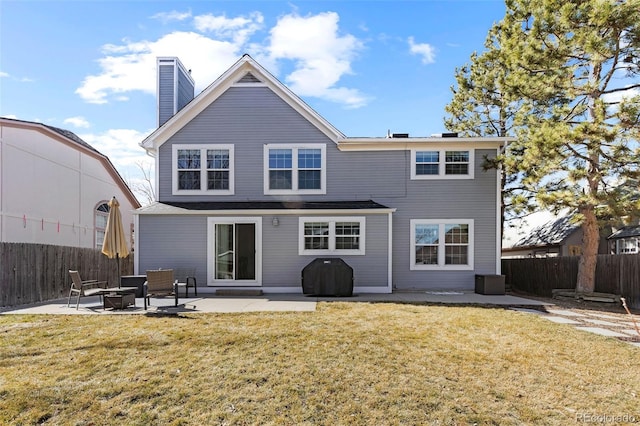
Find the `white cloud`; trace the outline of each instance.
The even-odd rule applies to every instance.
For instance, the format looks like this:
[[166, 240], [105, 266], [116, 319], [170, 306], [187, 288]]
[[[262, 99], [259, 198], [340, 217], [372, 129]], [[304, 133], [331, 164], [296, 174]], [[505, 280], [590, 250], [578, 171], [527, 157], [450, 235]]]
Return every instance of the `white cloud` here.
[[408, 37], [408, 43], [410, 48], [410, 52], [415, 55], [422, 56], [422, 64], [430, 64], [435, 62], [435, 48], [427, 43], [416, 43], [413, 37]]
[[239, 45], [243, 44], [257, 31], [261, 29], [264, 21], [263, 15], [258, 12], [253, 12], [247, 17], [240, 16], [235, 18], [228, 18], [224, 15], [220, 16], [215, 16], [210, 14], [197, 16], [194, 19], [195, 28], [201, 32], [205, 33], [210, 32], [223, 39], [228, 39]]
[[624, 99], [630, 99], [637, 96], [640, 96], [640, 89], [636, 88], [629, 88], [629, 89], [616, 92], [609, 94], [603, 95], [603, 100], [608, 103], [615, 104], [620, 103]]
[[9, 78], [15, 81], [22, 82], [31, 82], [35, 81], [31, 78], [27, 77], [19, 77], [13, 76], [10, 74], [6, 72], [0, 71], [0, 78]]
[[191, 11], [185, 12], [171, 11], [169, 12], [164, 12], [158, 13], [152, 16], [151, 15], [151, 19], [156, 19], [160, 21], [164, 24], [175, 21], [184, 21], [192, 16]]
[[271, 32], [270, 44], [268, 48], [270, 60], [288, 59], [294, 62], [295, 70], [284, 78], [294, 92], [302, 96], [312, 96], [343, 103], [351, 107], [363, 106], [369, 100], [355, 89], [335, 86], [343, 75], [352, 74], [351, 63], [364, 44], [351, 34], [340, 35], [338, 26], [339, 16], [332, 12], [304, 17], [294, 14], [281, 17]]
[[[130, 91], [141, 91], [154, 95], [156, 90], [156, 58], [160, 56], [177, 56], [186, 67], [192, 70], [192, 76], [196, 83], [196, 94], [216, 79], [244, 53], [249, 52], [264, 66], [276, 75], [278, 61], [287, 60], [294, 62], [294, 71], [282, 78], [294, 92], [302, 96], [312, 96], [353, 107], [363, 106], [369, 100], [356, 89], [338, 86], [339, 80], [344, 76], [352, 73], [351, 64], [363, 44], [353, 35], [340, 33], [338, 25], [339, 17], [336, 13], [331, 12], [303, 17], [293, 14], [282, 16], [270, 32], [271, 36], [267, 45], [249, 40], [263, 28], [264, 18], [260, 12], [229, 18], [225, 16], [203, 15], [193, 17], [195, 32], [172, 32], [154, 41], [133, 41], [124, 39], [121, 44], [110, 44], [102, 46], [103, 57], [98, 60], [101, 72], [86, 77], [76, 92], [86, 102], [100, 104], [112, 101], [126, 101]], [[170, 16], [183, 17], [177, 13], [172, 13], [155, 15], [158, 19]], [[212, 33], [213, 38], [205, 36], [202, 32]]]
[[101, 134], [79, 134], [78, 136], [103, 154], [107, 156], [123, 178], [133, 191], [141, 202], [145, 202], [145, 194], [136, 192], [136, 188], [144, 184], [143, 174], [139, 167], [143, 167], [153, 173], [154, 162], [138, 144], [153, 130], [150, 130], [145, 133], [130, 129], [113, 129]]
[[79, 116], [75, 116], [77, 117], [71, 117], [64, 120], [63, 123], [72, 125], [77, 128], [89, 128], [90, 126], [89, 122], [83, 117]]
[[237, 46], [232, 43], [214, 40], [193, 32], [174, 32], [164, 36], [156, 41], [126, 42], [122, 45], [109, 45], [102, 47], [106, 56], [98, 60], [101, 70], [100, 74], [87, 76], [80, 87], [76, 91], [86, 102], [100, 104], [110, 101], [110, 95], [115, 95], [114, 99], [125, 99], [124, 93], [138, 90], [154, 95], [156, 91], [156, 58], [160, 56], [178, 56], [186, 67], [193, 70], [192, 75], [196, 82], [196, 91], [202, 90], [238, 59]]
[[133, 166], [140, 160], [149, 159], [145, 151], [139, 144], [151, 131], [145, 133], [131, 129], [112, 129], [100, 134], [79, 134], [78, 136], [108, 157], [113, 163], [125, 168]]

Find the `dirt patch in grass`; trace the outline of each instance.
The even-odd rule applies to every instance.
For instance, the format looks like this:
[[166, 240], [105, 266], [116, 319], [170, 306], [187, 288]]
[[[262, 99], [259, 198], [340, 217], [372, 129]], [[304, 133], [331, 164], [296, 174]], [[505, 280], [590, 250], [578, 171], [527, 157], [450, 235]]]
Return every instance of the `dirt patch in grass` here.
[[631, 415], [640, 421], [637, 392], [640, 387], [640, 349], [617, 340], [589, 334], [530, 315], [507, 310], [473, 307], [331, 302], [319, 304], [317, 312], [295, 313], [200, 314], [177, 317], [107, 316], [0, 316], [0, 423], [35, 424], [363, 424], [568, 424], [585, 415]]

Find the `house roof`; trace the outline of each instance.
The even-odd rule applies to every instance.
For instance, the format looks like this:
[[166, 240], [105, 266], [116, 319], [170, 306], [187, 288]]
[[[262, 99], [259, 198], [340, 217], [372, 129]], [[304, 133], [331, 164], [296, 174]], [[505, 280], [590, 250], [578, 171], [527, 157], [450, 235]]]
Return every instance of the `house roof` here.
[[635, 226], [627, 226], [623, 227], [615, 232], [611, 235], [606, 238], [609, 239], [617, 239], [640, 236], [640, 224]]
[[336, 142], [346, 136], [327, 121], [276, 78], [246, 53], [233, 65], [210, 85], [199, 94], [188, 104], [165, 123], [144, 139], [140, 145], [149, 152], [153, 153], [160, 146], [224, 93], [228, 89], [234, 86], [243, 87], [257, 86], [270, 88], [271, 90], [332, 140]]
[[134, 208], [140, 208], [140, 203], [108, 157], [100, 152], [88, 143], [69, 130], [64, 129], [36, 122], [0, 117], [0, 124], [22, 128], [27, 128], [36, 130], [48, 135], [59, 141], [86, 152], [90, 155], [99, 159], [126, 196], [129, 201]]
[[229, 212], [250, 211], [255, 212], [259, 211], [270, 212], [292, 213], [300, 211], [355, 211], [366, 212], [387, 213], [395, 210], [371, 200], [366, 200], [362, 201], [243, 201], [221, 202], [171, 202], [155, 203], [149, 206], [141, 208], [137, 212], [143, 214], [166, 214], [179, 213], [183, 214], [187, 212], [200, 213], [207, 211], [218, 211]]
[[535, 228], [527, 235], [515, 243], [512, 248], [536, 247], [560, 245], [565, 240], [575, 231], [581, 226], [571, 222], [573, 216], [569, 215], [560, 218], [556, 220], [550, 221], [541, 226]]

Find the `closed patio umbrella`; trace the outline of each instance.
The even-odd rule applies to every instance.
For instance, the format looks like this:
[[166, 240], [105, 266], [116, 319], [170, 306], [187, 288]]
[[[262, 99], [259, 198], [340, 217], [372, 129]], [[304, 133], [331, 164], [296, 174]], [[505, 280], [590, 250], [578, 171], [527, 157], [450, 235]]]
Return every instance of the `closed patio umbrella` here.
[[120, 266], [119, 259], [127, 257], [130, 254], [126, 244], [126, 239], [123, 227], [118, 201], [114, 196], [109, 203], [109, 212], [102, 249], [102, 253], [106, 255], [109, 259], [115, 258], [117, 263], [118, 283], [118, 287], [120, 287]]

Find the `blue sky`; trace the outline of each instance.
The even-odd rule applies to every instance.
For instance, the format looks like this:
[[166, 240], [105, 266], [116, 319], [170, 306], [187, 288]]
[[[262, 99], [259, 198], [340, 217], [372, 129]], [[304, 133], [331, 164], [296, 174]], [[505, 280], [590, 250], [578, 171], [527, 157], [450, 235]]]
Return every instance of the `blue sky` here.
[[348, 136], [385, 136], [388, 130], [420, 137], [444, 131], [444, 106], [450, 101], [455, 69], [467, 63], [473, 51], [482, 51], [488, 29], [504, 16], [505, 6], [502, 0], [324, 1], [25, 1], [3, 0], [0, 5], [0, 116], [35, 121], [71, 130], [108, 156], [126, 180], [134, 184], [142, 177], [136, 162], [150, 168], [153, 162], [138, 145], [156, 126], [155, 57], [176, 55], [192, 73], [198, 93], [247, 52], [332, 124]]

